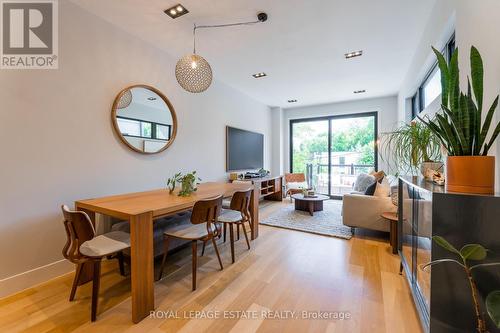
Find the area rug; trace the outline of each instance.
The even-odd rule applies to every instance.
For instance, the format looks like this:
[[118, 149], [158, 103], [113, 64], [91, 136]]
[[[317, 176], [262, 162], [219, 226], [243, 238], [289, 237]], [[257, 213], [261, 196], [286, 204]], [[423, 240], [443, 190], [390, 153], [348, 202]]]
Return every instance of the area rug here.
[[296, 211], [293, 204], [288, 205], [277, 211], [261, 221], [260, 224], [312, 233], [322, 235], [347, 239], [351, 239], [352, 235], [351, 228], [343, 225], [341, 213], [342, 207], [342, 201], [338, 200], [328, 200], [324, 202], [324, 211], [314, 212], [314, 216], [310, 216], [309, 212], [301, 211]]

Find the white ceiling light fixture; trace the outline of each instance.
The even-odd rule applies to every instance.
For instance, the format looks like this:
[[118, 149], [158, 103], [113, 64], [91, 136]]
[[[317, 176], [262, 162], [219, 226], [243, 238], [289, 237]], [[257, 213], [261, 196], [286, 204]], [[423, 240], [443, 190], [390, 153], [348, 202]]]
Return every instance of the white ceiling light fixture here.
[[210, 64], [202, 57], [196, 54], [196, 30], [204, 28], [215, 28], [236, 26], [243, 25], [251, 25], [267, 21], [267, 13], [259, 13], [257, 16], [258, 20], [256, 21], [216, 25], [199, 25], [201, 26], [194, 25], [193, 34], [193, 54], [189, 54], [182, 57], [176, 64], [175, 74], [178, 82], [182, 88], [191, 93], [200, 93], [208, 89], [211, 84], [213, 76]]
[[363, 51], [361, 50], [357, 51], [351, 52], [345, 54], [345, 58], [348, 59], [361, 56], [363, 55]]
[[367, 91], [363, 89], [364, 90], [357, 90], [353, 92], [355, 94], [359, 94], [364, 93]]

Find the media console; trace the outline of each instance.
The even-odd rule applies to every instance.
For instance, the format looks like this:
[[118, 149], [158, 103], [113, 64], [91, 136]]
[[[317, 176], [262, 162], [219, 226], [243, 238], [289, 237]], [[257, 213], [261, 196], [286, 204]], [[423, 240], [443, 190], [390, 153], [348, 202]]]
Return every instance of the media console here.
[[247, 181], [255, 186], [256, 193], [260, 193], [259, 199], [262, 199], [274, 201], [282, 201], [283, 197], [283, 176], [268, 176], [264, 177], [244, 179], [239, 181]]

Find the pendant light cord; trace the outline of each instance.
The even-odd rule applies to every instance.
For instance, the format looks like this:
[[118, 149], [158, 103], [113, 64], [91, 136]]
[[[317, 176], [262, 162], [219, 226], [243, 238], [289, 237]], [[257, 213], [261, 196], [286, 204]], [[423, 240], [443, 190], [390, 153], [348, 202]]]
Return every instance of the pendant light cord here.
[[197, 29], [216, 28], [230, 27], [235, 26], [252, 25], [254, 24], [264, 22], [260, 20], [255, 21], [243, 22], [242, 22], [226, 24], [212, 25], [203, 25], [197, 26], [195, 22], [193, 32], [193, 53], [196, 54], [196, 31]]

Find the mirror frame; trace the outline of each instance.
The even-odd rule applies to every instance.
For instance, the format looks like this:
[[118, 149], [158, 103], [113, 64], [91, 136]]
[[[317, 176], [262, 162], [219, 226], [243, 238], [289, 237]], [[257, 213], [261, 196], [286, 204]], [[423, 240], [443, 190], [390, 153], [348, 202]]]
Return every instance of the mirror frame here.
[[[143, 84], [135, 84], [127, 87], [121, 90], [115, 98], [114, 102], [113, 102], [111, 115], [113, 127], [115, 132], [123, 143], [131, 149], [136, 152], [143, 154], [149, 155], [161, 153], [171, 146], [175, 139], [177, 131], [177, 126], [178, 126], [176, 113], [174, 107], [168, 99], [162, 92], [155, 88], [151, 86]], [[161, 149], [155, 152], [146, 152], [138, 149], [127, 141], [120, 131], [117, 120], [117, 107], [120, 100], [126, 91], [133, 89], [134, 88], [142, 88], [147, 89], [154, 92], [164, 101], [168, 108], [170, 112], [172, 117], [173, 127], [170, 139], [168, 143]]]

